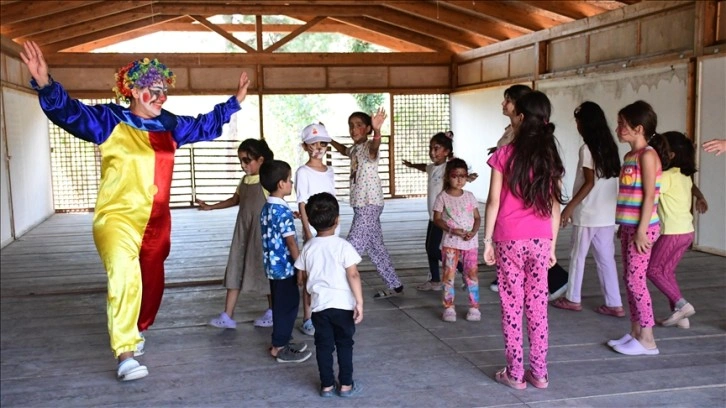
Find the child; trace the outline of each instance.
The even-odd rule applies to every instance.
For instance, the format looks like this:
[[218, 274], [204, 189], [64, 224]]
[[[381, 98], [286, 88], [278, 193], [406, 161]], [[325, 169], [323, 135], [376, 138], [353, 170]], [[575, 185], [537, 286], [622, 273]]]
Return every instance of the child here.
[[311, 355], [305, 343], [291, 343], [294, 324], [299, 310], [300, 296], [298, 285], [302, 284], [301, 277], [296, 275], [293, 263], [298, 256], [298, 252], [293, 215], [284, 198], [292, 193], [291, 167], [285, 161], [272, 160], [262, 164], [260, 168], [260, 184], [271, 194], [262, 209], [260, 218], [263, 253], [263, 261], [269, 282], [274, 320], [270, 353], [278, 362], [285, 363], [291, 362], [298, 363], [306, 361]]
[[478, 202], [471, 192], [463, 190], [468, 178], [468, 167], [465, 161], [460, 159], [452, 159], [446, 165], [443, 191], [437, 195], [434, 205], [434, 224], [446, 234], [443, 238], [442, 263], [444, 267], [443, 320], [449, 322], [456, 322], [456, 315], [454, 304], [455, 290], [453, 285], [456, 273], [456, 267], [461, 257], [464, 267], [464, 277], [469, 293], [469, 309], [465, 319], [469, 321], [481, 321], [479, 307], [478, 264], [478, 232], [480, 224], [480, 218], [478, 210]]
[[[380, 217], [384, 207], [383, 195], [380, 178], [378, 174], [379, 150], [381, 142], [381, 126], [387, 115], [381, 107], [372, 117], [362, 112], [354, 112], [348, 119], [350, 137], [354, 140], [354, 145], [348, 148], [332, 139], [331, 145], [342, 154], [351, 158], [351, 171], [350, 204], [353, 208], [354, 216], [347, 239], [354, 247], [359, 254], [363, 255], [367, 252], [377, 271], [390, 290], [380, 290], [374, 296], [375, 300], [386, 298], [403, 293], [403, 286], [396, 273], [387, 250], [384, 245]], [[373, 139], [368, 141], [368, 135], [373, 132]]]
[[363, 302], [361, 282], [357, 266], [361, 258], [350, 243], [338, 237], [335, 231], [339, 223], [339, 205], [334, 196], [326, 192], [310, 196], [305, 206], [309, 223], [317, 230], [317, 236], [308, 240], [295, 264], [305, 282], [305, 289], [312, 297], [312, 319], [316, 329], [315, 334], [316, 355], [321, 382], [320, 393], [321, 397], [332, 397], [335, 384], [333, 364], [333, 350], [337, 351], [339, 371], [339, 395], [345, 397], [354, 395], [360, 391], [360, 387], [353, 379], [353, 365], [352, 358], [354, 341], [355, 325], [363, 320]]
[[[427, 201], [429, 216], [425, 244], [430, 272], [430, 279], [426, 282], [417, 286], [416, 290], [427, 291], [440, 291], [442, 286], [439, 267], [439, 263], [442, 259], [440, 249], [443, 231], [433, 223], [433, 207], [435, 199], [443, 189], [446, 162], [453, 157], [453, 131], [436, 133], [430, 140], [429, 156], [433, 163], [412, 163], [403, 159], [403, 164], [407, 167], [426, 172], [428, 176]], [[471, 173], [468, 182], [476, 179], [477, 173]], [[460, 272], [464, 268], [458, 265]]]
[[[259, 180], [259, 168], [264, 162], [271, 161], [274, 155], [264, 140], [246, 139], [239, 146], [238, 155], [244, 174], [233, 196], [221, 202], [211, 205], [197, 198], [200, 209], [205, 211], [226, 208], [239, 205], [238, 213], [232, 240], [223, 284], [227, 289], [224, 312], [209, 322], [210, 326], [227, 329], [235, 329], [234, 311], [240, 292], [266, 294], [270, 306], [269, 284], [264, 273], [262, 258], [261, 236], [259, 218], [268, 194], [261, 186]], [[272, 327], [272, 311], [269, 307], [262, 317], [255, 320], [255, 326]]]
[[694, 236], [693, 217], [691, 211], [691, 194], [696, 196], [696, 210], [702, 213], [707, 210], [707, 203], [700, 191], [692, 182], [692, 175], [696, 172], [694, 144], [681, 133], [672, 131], [663, 133], [668, 142], [670, 153], [669, 157], [670, 161], [664, 168], [661, 178], [659, 203], [657, 209], [660, 222], [661, 234], [653, 246], [647, 272], [648, 279], [668, 298], [672, 314], [660, 323], [664, 326], [678, 325], [683, 328], [691, 327], [687, 318], [696, 313], [694, 307], [682, 297], [675, 275], [676, 266], [693, 241]]
[[[310, 226], [305, 208], [305, 204], [311, 195], [321, 192], [326, 192], [335, 195], [335, 185], [333, 168], [326, 166], [324, 161], [328, 146], [331, 140], [323, 124], [310, 124], [304, 128], [301, 134], [302, 146], [309, 156], [308, 161], [302, 166], [298, 168], [295, 174], [295, 187], [299, 213], [302, 225], [304, 243], [310, 240], [315, 234], [315, 228]], [[310, 298], [306, 291], [303, 291], [303, 324], [298, 328], [306, 335], [314, 335], [315, 329], [311, 319]], [[339, 235], [339, 226], [334, 232]]]
[[[643, 101], [637, 101], [619, 110], [617, 132], [619, 142], [628, 143], [632, 150], [625, 155], [621, 169], [616, 214], [616, 222], [620, 225], [618, 235], [621, 241], [623, 265], [623, 277], [626, 287], [631, 317], [631, 331], [619, 339], [607, 342], [617, 352], [628, 355], [658, 355], [658, 351], [653, 334], [654, 319], [651, 298], [647, 287], [646, 274], [653, 244], [656, 240], [660, 231], [657, 209], [662, 168], [660, 162], [667, 162], [667, 157], [658, 155], [667, 152], [667, 146], [664, 138], [656, 133], [657, 116], [650, 105]], [[660, 147], [656, 151], [649, 143], [655, 144]]]
[[601, 314], [618, 317], [625, 317], [622, 304], [614, 255], [615, 214], [620, 164], [618, 149], [602, 109], [595, 103], [587, 101], [576, 108], [574, 114], [578, 130], [585, 143], [579, 148], [579, 157], [573, 190], [574, 195], [563, 211], [561, 217], [561, 225], [563, 229], [571, 221], [573, 226], [567, 294], [551, 304], [557, 308], [576, 311], [581, 311], [581, 288], [587, 254], [591, 244], [605, 304], [594, 310]]
[[[546, 388], [549, 384], [546, 358], [548, 349], [547, 294], [547, 270], [556, 263], [555, 249], [560, 217], [559, 205], [563, 203], [561, 185], [564, 168], [557, 149], [554, 133], [555, 125], [549, 122], [551, 104], [546, 95], [534, 90], [517, 100], [512, 121], [515, 136], [513, 142], [496, 150], [487, 162], [492, 168], [490, 188], [486, 206], [484, 248], [484, 260], [489, 265], [496, 265], [501, 307], [507, 366], [496, 373], [496, 381], [516, 389], [526, 389], [526, 381], [538, 388]], [[530, 343], [530, 369], [525, 372], [523, 364], [522, 310], [527, 316], [528, 335]], [[492, 243], [496, 241], [496, 252]]]

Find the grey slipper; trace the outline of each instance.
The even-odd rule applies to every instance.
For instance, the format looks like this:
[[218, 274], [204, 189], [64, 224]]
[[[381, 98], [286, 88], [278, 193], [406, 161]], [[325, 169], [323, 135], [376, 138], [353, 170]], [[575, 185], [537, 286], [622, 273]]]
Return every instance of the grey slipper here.
[[350, 390], [346, 391], [339, 390], [339, 396], [342, 397], [352, 397], [358, 394], [362, 391], [362, 387], [358, 382], [354, 381], [353, 380], [352, 386]]

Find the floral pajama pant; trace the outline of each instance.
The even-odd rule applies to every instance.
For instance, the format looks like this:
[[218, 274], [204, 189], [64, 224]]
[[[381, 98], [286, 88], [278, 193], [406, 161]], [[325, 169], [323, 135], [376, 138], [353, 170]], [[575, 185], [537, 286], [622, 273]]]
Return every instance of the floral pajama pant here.
[[[653, 327], [655, 323], [653, 314], [652, 301], [647, 285], [646, 277], [652, 251], [652, 247], [644, 253], [639, 253], [634, 242], [636, 234], [637, 226], [621, 225], [619, 231], [621, 243], [623, 266], [623, 278], [627, 292], [627, 297], [630, 308], [631, 322], [636, 322], [643, 328]], [[646, 236], [651, 243], [655, 242], [658, 237], [660, 226], [657, 224], [647, 227]]]
[[469, 295], [469, 307], [479, 309], [478, 257], [478, 248], [466, 250], [444, 247], [442, 251], [442, 263], [444, 267], [443, 278], [443, 304], [444, 308], [454, 307], [455, 293], [454, 283], [460, 256], [461, 257], [464, 269], [463, 272], [463, 278], [467, 286]]
[[549, 265], [549, 257], [552, 243], [551, 239], [528, 239], [496, 242], [497, 275], [502, 314], [502, 328], [504, 336], [507, 370], [510, 376], [518, 381], [522, 381], [524, 376], [523, 347], [523, 311], [527, 318], [527, 328], [530, 347], [529, 359], [532, 372], [536, 377], [541, 378], [547, 376], [548, 330], [547, 310], [548, 296], [548, 288], [547, 277]]
[[380, 222], [380, 216], [383, 210], [383, 206], [368, 205], [361, 207], [353, 207], [354, 215], [352, 223], [347, 239], [353, 246], [361, 257], [367, 253], [370, 258], [372, 263], [376, 266], [377, 272], [384, 281], [389, 289], [393, 289], [402, 286], [393, 266], [388, 252], [384, 245], [382, 230]]

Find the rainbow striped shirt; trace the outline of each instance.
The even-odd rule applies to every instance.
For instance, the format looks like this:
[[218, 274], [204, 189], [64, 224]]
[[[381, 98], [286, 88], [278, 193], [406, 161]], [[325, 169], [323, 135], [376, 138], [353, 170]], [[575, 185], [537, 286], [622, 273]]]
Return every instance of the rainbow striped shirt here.
[[[616, 223], [622, 225], [638, 225], [640, 221], [641, 211], [643, 203], [643, 197], [642, 178], [640, 162], [641, 155], [648, 149], [653, 149], [650, 145], [635, 152], [630, 152], [625, 155], [619, 178], [619, 188], [617, 200], [616, 215]], [[660, 190], [662, 169], [659, 164], [656, 175], [655, 192], [654, 204], [651, 215], [649, 225], [654, 225], [659, 223], [659, 218], [657, 212]]]

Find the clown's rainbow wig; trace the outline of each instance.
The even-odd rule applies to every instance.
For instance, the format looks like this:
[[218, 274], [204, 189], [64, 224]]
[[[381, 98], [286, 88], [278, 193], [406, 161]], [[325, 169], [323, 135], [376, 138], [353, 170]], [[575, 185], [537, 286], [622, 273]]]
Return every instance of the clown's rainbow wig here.
[[113, 90], [119, 100], [129, 103], [132, 96], [132, 89], [149, 87], [158, 81], [165, 82], [173, 87], [175, 80], [175, 76], [169, 68], [155, 59], [151, 60], [145, 58], [143, 59], [134, 61], [123, 67], [115, 74], [116, 84]]

